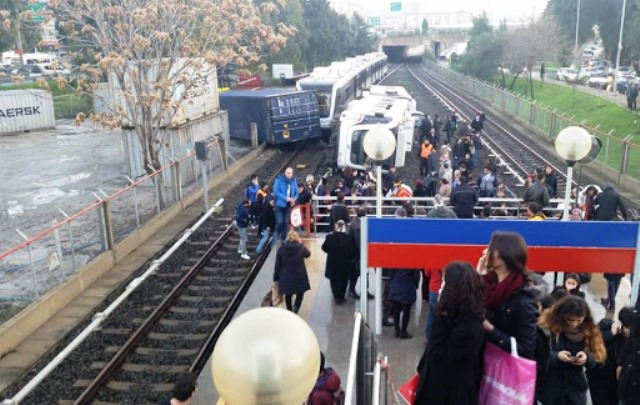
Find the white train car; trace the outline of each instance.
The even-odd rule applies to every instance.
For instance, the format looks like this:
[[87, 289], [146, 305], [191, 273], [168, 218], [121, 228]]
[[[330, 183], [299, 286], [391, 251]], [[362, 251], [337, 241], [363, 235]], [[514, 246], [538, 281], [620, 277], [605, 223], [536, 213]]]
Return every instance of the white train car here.
[[298, 81], [296, 85], [298, 90], [309, 90], [316, 91], [320, 112], [320, 119], [321, 129], [326, 132], [330, 132], [332, 123], [338, 120], [341, 111], [349, 102], [361, 96], [362, 91], [381, 80], [386, 74], [388, 70], [387, 63], [387, 56], [383, 53], [371, 53], [364, 55], [358, 56], [339, 62], [333, 62], [330, 66], [317, 68], [307, 77]]
[[405, 163], [405, 154], [411, 150], [414, 134], [414, 114], [419, 113], [415, 111], [416, 102], [403, 88], [395, 86], [372, 86], [371, 92], [365, 92], [362, 98], [351, 102], [341, 115], [337, 142], [336, 161], [339, 168], [351, 167], [361, 170], [368, 170], [368, 158], [362, 145], [365, 134], [371, 129], [381, 126], [391, 131], [396, 138], [396, 152], [382, 165], [387, 168], [391, 166], [402, 167]]

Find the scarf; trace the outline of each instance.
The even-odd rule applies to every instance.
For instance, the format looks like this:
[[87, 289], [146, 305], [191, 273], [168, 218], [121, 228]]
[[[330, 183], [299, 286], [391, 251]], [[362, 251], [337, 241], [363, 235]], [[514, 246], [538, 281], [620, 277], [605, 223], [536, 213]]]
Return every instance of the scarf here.
[[562, 333], [570, 342], [575, 343], [579, 343], [585, 340], [585, 333], [579, 329], [574, 329], [574, 330], [563, 327], [562, 329]]
[[514, 292], [524, 286], [526, 280], [524, 274], [512, 273], [512, 272], [503, 280], [499, 283], [496, 273], [492, 271], [483, 276], [485, 287], [485, 307], [490, 310], [494, 310], [510, 296]]

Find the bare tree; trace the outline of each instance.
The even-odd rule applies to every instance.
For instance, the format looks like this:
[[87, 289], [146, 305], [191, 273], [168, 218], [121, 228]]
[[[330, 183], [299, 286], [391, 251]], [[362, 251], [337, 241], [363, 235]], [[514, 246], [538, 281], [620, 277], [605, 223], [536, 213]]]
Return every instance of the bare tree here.
[[89, 63], [84, 63], [80, 68], [83, 75], [77, 86], [83, 91], [92, 93], [98, 83], [107, 79], [116, 100], [112, 104], [112, 111], [92, 116], [95, 121], [113, 127], [125, 125], [135, 130], [143, 150], [145, 167], [160, 168], [159, 152], [165, 140], [159, 138], [162, 127], [172, 127], [186, 103], [193, 103], [194, 97], [211, 90], [211, 83], [215, 78], [215, 68], [233, 61], [240, 70], [255, 69], [265, 70], [266, 66], [260, 63], [260, 57], [264, 52], [277, 53], [286, 43], [287, 38], [296, 33], [295, 28], [281, 23], [274, 27], [264, 23], [264, 17], [277, 10], [275, 3], [265, 2], [257, 6], [247, 0], [52, 0], [50, 8], [70, 37], [80, 40], [92, 53]]
[[507, 42], [504, 60], [504, 64], [509, 67], [514, 76], [508, 89], [512, 89], [519, 75], [524, 71], [527, 76], [531, 98], [534, 98], [532, 71], [534, 66], [538, 61], [551, 60], [555, 59], [562, 45], [561, 37], [557, 25], [552, 19], [544, 18], [536, 22], [533, 22], [526, 26], [509, 32]]

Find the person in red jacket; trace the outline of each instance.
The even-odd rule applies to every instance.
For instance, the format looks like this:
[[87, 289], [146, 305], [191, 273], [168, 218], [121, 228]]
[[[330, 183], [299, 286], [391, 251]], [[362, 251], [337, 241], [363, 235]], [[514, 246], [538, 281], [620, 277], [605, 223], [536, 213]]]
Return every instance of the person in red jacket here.
[[429, 305], [429, 309], [425, 333], [426, 340], [430, 340], [429, 339], [434, 318], [436, 315], [436, 309], [440, 290], [442, 286], [442, 269], [433, 270], [425, 268], [423, 282], [428, 280], [428, 286], [429, 294], [428, 299]]
[[319, 375], [315, 385], [307, 401], [306, 405], [333, 405], [337, 403], [344, 403], [344, 391], [340, 388], [341, 384], [340, 377], [334, 369], [329, 367], [325, 368], [325, 355], [320, 351], [320, 364]]

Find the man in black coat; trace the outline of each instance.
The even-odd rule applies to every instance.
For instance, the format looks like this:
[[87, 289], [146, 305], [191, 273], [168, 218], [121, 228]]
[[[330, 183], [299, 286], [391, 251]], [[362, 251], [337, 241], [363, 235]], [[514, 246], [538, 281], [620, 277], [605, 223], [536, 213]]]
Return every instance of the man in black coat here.
[[596, 207], [596, 215], [595, 219], [599, 221], [611, 221], [616, 219], [618, 210], [624, 220], [627, 220], [627, 211], [620, 196], [611, 185], [607, 185], [604, 190], [595, 197], [594, 204]]
[[536, 172], [531, 174], [533, 183], [526, 189], [524, 194], [523, 199], [525, 203], [534, 202], [538, 203], [540, 207], [549, 207], [549, 193], [547, 187], [538, 180], [538, 176]]
[[330, 229], [334, 229], [335, 225], [339, 220], [343, 220], [347, 225], [350, 221], [350, 217], [349, 215], [348, 208], [344, 202], [344, 195], [342, 192], [338, 191], [336, 196], [337, 200], [331, 207], [329, 215], [329, 221]]
[[479, 196], [478, 191], [469, 185], [467, 177], [461, 177], [461, 185], [454, 189], [450, 198], [450, 204], [453, 208], [453, 210], [458, 218], [473, 218], [475, 205], [478, 201]]

